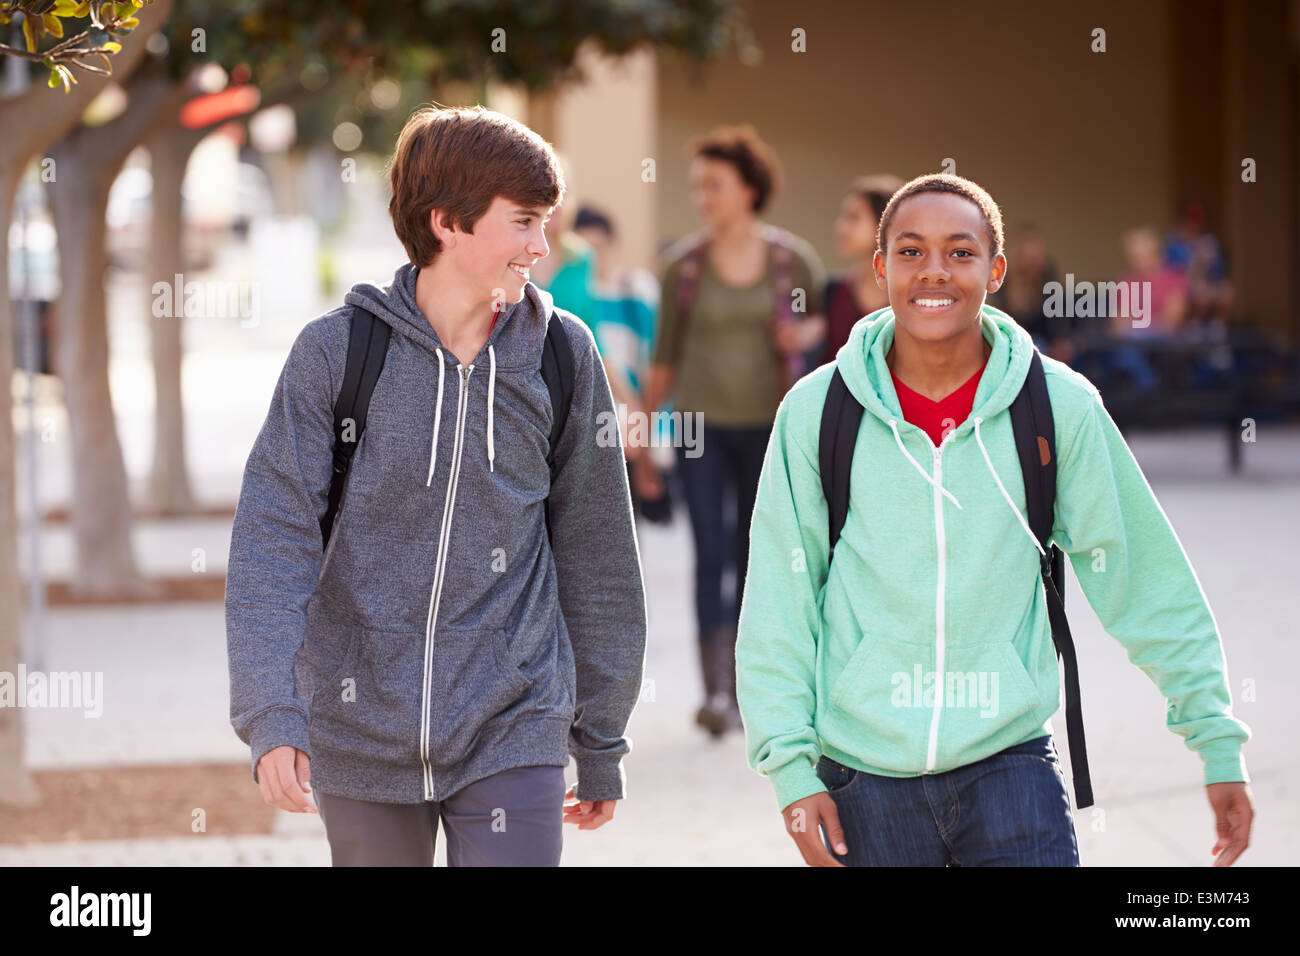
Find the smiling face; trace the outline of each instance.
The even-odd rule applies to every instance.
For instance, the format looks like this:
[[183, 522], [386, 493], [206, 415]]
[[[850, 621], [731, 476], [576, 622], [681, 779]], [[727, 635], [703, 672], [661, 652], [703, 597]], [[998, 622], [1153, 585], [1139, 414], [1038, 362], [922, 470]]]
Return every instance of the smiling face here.
[[482, 288], [488, 296], [495, 299], [499, 291], [505, 303], [521, 301], [531, 266], [550, 253], [543, 225], [551, 209], [525, 207], [513, 200], [498, 195], [475, 225], [472, 233], [443, 228], [438, 210], [434, 210], [435, 231], [444, 244], [443, 255], [459, 275], [472, 286]]
[[961, 195], [941, 192], [923, 192], [907, 198], [896, 207], [883, 240], [885, 249], [876, 251], [873, 263], [878, 286], [887, 292], [898, 329], [916, 339], [933, 342], [959, 337], [978, 327], [980, 312], [986, 293], [996, 291], [1005, 276], [1006, 260], [1002, 254], [991, 255], [990, 231], [978, 206]]

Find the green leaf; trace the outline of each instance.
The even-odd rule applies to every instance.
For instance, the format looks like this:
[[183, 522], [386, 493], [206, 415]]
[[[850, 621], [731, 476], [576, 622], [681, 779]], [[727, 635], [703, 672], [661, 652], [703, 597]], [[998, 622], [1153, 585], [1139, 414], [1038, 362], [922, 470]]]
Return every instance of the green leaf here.
[[38, 46], [38, 34], [41, 28], [36, 25], [42, 21], [30, 17], [24, 17], [22, 26], [27, 49], [28, 52], [35, 52]]
[[70, 85], [78, 81], [72, 75], [70, 69], [64, 66], [60, 65], [56, 69], [51, 78], [50, 86], [53, 87], [56, 81], [62, 81], [64, 88], [66, 94], [70, 92]]
[[47, 85], [51, 88], [55, 87], [60, 83], [61, 77], [57, 70], [52, 70], [49, 77]]
[[76, 12], [78, 7], [82, 5], [76, 0], [56, 0], [51, 13], [56, 16], [63, 17], [75, 17], [81, 15]]
[[115, 41], [109, 41], [101, 46], [100, 50], [109, 53], [116, 53], [121, 51], [122, 45]]
[[42, 20], [47, 32], [56, 37], [62, 38], [64, 35], [62, 22], [56, 14], [51, 13], [42, 15]]

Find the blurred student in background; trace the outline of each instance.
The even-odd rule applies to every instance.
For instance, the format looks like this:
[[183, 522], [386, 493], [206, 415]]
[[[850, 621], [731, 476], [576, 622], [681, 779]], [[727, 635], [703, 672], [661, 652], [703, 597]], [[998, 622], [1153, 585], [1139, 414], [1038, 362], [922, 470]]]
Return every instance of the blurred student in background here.
[[1203, 204], [1192, 198], [1181, 203], [1173, 229], [1163, 238], [1162, 263], [1179, 271], [1187, 281], [1187, 317], [1192, 323], [1221, 326], [1227, 319], [1231, 307], [1232, 291], [1228, 276], [1226, 261], [1219, 240], [1207, 229], [1207, 215]]
[[[779, 187], [781, 173], [777, 157], [750, 126], [717, 128], [690, 143], [692, 200], [705, 227], [668, 250], [662, 287], [661, 314], [644, 407], [652, 412], [674, 395], [675, 409], [703, 423], [694, 449], [678, 442], [678, 469], [694, 538], [696, 619], [706, 699], [695, 720], [715, 736], [743, 727], [735, 698], [734, 647], [748, 555], [749, 523], [765, 452], [778, 405], [789, 386], [816, 362], [825, 333], [823, 310], [824, 268], [811, 244], [759, 219]], [[640, 493], [656, 498], [663, 481], [648, 456], [642, 455], [634, 468]], [[722, 577], [729, 567], [734, 573], [735, 590], [724, 602]]]
[[[614, 224], [608, 215], [593, 206], [582, 205], [575, 216], [573, 230], [591, 248], [593, 257], [592, 312], [587, 319], [604, 363], [617, 409], [621, 409], [624, 416], [634, 413], [643, 414], [643, 398], [654, 341], [656, 319], [659, 303], [659, 288], [657, 278], [646, 269], [623, 264]], [[625, 426], [624, 445], [630, 471], [636, 457], [651, 454], [654, 448], [671, 448], [671, 430], [659, 432], [653, 424], [629, 429], [633, 438], [642, 437], [646, 441], [630, 440]], [[668, 517], [666, 495], [649, 502], [632, 487], [633, 502], [636, 513], [653, 521], [666, 521]]]
[[1067, 315], [1049, 315], [1046, 305], [1048, 283], [1061, 282], [1059, 271], [1049, 255], [1046, 236], [1036, 224], [1027, 221], [1010, 230], [1008, 237], [1007, 276], [1001, 287], [986, 298], [988, 303], [1011, 316], [1030, 333], [1037, 348], [1051, 357], [1068, 364], [1074, 355], [1071, 337], [1076, 330], [1076, 320], [1072, 317], [1073, 309], [1059, 309]]
[[903, 184], [900, 178], [887, 174], [861, 177], [854, 181], [841, 203], [841, 211], [835, 222], [835, 238], [838, 256], [851, 262], [847, 270], [828, 279], [824, 298], [828, 327], [820, 363], [833, 362], [839, 349], [848, 339], [851, 328], [859, 319], [888, 305], [887, 295], [878, 286], [874, 277], [873, 266], [878, 221], [892, 195]]

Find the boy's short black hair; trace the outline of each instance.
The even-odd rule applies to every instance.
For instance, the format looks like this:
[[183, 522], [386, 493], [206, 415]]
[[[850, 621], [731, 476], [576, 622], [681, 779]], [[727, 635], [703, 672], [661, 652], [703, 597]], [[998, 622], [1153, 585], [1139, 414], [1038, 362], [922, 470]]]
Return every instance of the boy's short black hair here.
[[951, 193], [968, 199], [980, 209], [988, 229], [992, 258], [1002, 252], [1004, 243], [1003, 224], [1000, 208], [987, 191], [973, 181], [949, 173], [933, 173], [918, 177], [905, 184], [893, 194], [879, 220], [876, 240], [878, 249], [887, 253], [886, 242], [887, 230], [900, 204], [908, 198], [923, 193]]

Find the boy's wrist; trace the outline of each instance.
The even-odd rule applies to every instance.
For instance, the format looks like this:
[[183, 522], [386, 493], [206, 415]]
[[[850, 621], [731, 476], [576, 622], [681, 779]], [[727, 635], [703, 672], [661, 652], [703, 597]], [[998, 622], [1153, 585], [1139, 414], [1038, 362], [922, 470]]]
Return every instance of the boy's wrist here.
[[818, 776], [812, 764], [804, 756], [799, 756], [780, 768], [769, 773], [768, 778], [774, 788], [779, 810], [783, 811], [792, 803], [827, 789]]
[[279, 746], [292, 746], [311, 757], [306, 717], [296, 706], [283, 705], [266, 709], [253, 720], [249, 736], [253, 776], [257, 781], [257, 765], [265, 754]]
[[1204, 765], [1204, 785], [1223, 782], [1251, 782], [1241, 750], [1240, 740], [1232, 739], [1213, 742], [1200, 750], [1200, 755]]
[[575, 795], [580, 801], [604, 801], [625, 799], [626, 787], [625, 775], [620, 756], [615, 758], [603, 757], [574, 757], [577, 768], [577, 779]]

